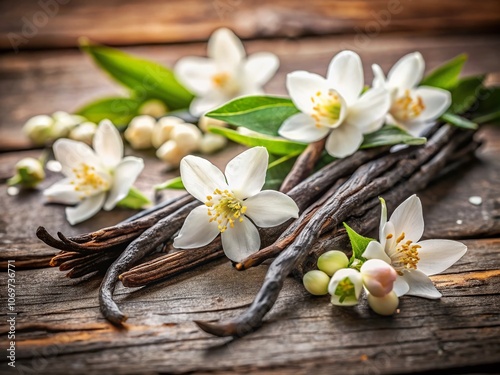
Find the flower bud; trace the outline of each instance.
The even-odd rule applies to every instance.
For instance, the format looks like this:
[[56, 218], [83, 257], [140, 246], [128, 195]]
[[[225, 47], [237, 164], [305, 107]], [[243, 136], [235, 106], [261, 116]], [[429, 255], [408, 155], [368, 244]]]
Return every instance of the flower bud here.
[[321, 271], [317, 270], [313, 270], [306, 273], [303, 278], [303, 284], [306, 290], [310, 293], [314, 295], [324, 295], [328, 293], [328, 285], [330, 281], [330, 277], [325, 273]]
[[206, 133], [203, 137], [200, 143], [200, 151], [205, 154], [210, 154], [215, 152], [225, 147], [227, 143], [227, 138], [217, 134], [210, 133]]
[[8, 185], [20, 185], [24, 187], [31, 188], [36, 186], [40, 182], [44, 180], [45, 176], [44, 169], [42, 163], [38, 159], [30, 158], [24, 158], [15, 165], [15, 169], [16, 173], [13, 177], [8, 180]]
[[153, 117], [146, 115], [142, 115], [136, 117], [131, 121], [126, 130], [124, 134], [125, 138], [130, 144], [132, 148], [137, 149], [146, 149], [152, 147], [152, 134], [154, 126], [156, 121]]
[[373, 295], [368, 294], [367, 300], [369, 305], [373, 311], [380, 315], [388, 316], [394, 314], [399, 304], [399, 299], [395, 292], [391, 290], [391, 292], [382, 297], [377, 297]]
[[328, 291], [332, 297], [331, 298], [331, 304], [339, 306], [352, 306], [357, 304], [362, 288], [362, 278], [360, 273], [354, 269], [344, 268], [337, 271], [333, 276], [328, 287]]
[[178, 167], [182, 158], [187, 155], [181, 148], [179, 148], [176, 142], [172, 140], [169, 140], [160, 147], [156, 152], [157, 157], [165, 162], [169, 168], [173, 169]]
[[67, 137], [72, 129], [86, 120], [84, 117], [77, 115], [73, 115], [62, 111], [58, 111], [52, 114], [54, 121], [52, 128], [51, 135], [52, 141], [60, 138]]
[[49, 116], [45, 115], [38, 115], [29, 119], [25, 124], [23, 128], [23, 132], [37, 145], [43, 145], [49, 142], [51, 138], [52, 126], [54, 122], [53, 118]]
[[138, 112], [141, 115], [146, 115], [158, 118], [164, 115], [168, 110], [168, 109], [164, 102], [158, 99], [151, 99], [146, 101], [139, 107]]
[[78, 125], [70, 131], [69, 136], [70, 139], [88, 144], [88, 145], [92, 145], [94, 135], [97, 129], [97, 125], [95, 123], [86, 121]]
[[379, 259], [372, 259], [367, 261], [361, 266], [360, 270], [363, 280], [364, 285], [370, 294], [376, 297], [383, 297], [392, 291], [394, 283], [398, 276], [398, 275], [394, 268], [385, 262]]
[[175, 141], [178, 147], [183, 151], [185, 155], [189, 154], [191, 152], [199, 149], [202, 137], [202, 133], [195, 125], [187, 123], [182, 123], [184, 124], [179, 124], [173, 128], [170, 134], [171, 140]]
[[348, 257], [341, 251], [334, 250], [323, 253], [318, 259], [317, 265], [319, 269], [325, 273], [330, 276], [334, 275], [336, 271], [347, 267], [349, 263]]
[[208, 132], [209, 131], [209, 127], [227, 127], [228, 124], [226, 122], [216, 119], [205, 116], [203, 116], [199, 119], [198, 123], [198, 127], [204, 132]]
[[159, 148], [163, 144], [170, 139], [172, 130], [176, 125], [184, 123], [182, 119], [172, 116], [167, 116], [159, 119], [156, 123], [153, 129], [152, 136], [152, 144], [155, 148]]

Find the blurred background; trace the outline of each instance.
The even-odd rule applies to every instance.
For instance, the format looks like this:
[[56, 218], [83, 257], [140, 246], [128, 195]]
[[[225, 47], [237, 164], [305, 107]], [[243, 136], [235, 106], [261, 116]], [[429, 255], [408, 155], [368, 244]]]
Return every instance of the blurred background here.
[[284, 78], [286, 73], [298, 69], [304, 69], [324, 74], [331, 57], [341, 49], [355, 49], [365, 60], [367, 83], [371, 82], [371, 63], [378, 62], [386, 70], [405, 53], [420, 49], [430, 68], [464, 51], [479, 61], [465, 68], [466, 73], [497, 72], [500, 59], [499, 27], [500, 23], [500, 0], [471, 1], [467, 0], [359, 0], [330, 1], [324, 0], [251, 1], [237, 0], [36, 0], [2, 0], [0, 6], [0, 151], [28, 149], [31, 145], [18, 131], [29, 117], [59, 110], [73, 111], [90, 100], [103, 96], [123, 92], [122, 88], [115, 84], [78, 50], [78, 37], [85, 36], [97, 42], [121, 48], [128, 52], [172, 66], [179, 57], [187, 55], [205, 55], [207, 39], [214, 30], [223, 26], [231, 28], [244, 41], [248, 52], [271, 50], [281, 58], [279, 74], [268, 84], [267, 91], [285, 95]]

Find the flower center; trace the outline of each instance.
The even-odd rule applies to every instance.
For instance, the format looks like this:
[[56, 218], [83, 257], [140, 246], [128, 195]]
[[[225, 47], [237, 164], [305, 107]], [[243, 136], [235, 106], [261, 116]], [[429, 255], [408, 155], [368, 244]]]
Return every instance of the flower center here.
[[219, 231], [222, 233], [226, 231], [228, 227], [233, 228], [235, 221], [243, 222], [243, 216], [247, 209], [247, 207], [243, 205], [241, 201], [235, 197], [233, 193], [227, 190], [222, 191], [219, 189], [215, 189], [212, 197], [207, 195], [205, 204], [208, 208], [209, 222], [217, 222]]
[[212, 76], [212, 81], [215, 86], [219, 88], [223, 88], [227, 86], [230, 80], [230, 75], [226, 72], [219, 72], [221, 73], [217, 73]]
[[337, 287], [335, 290], [335, 295], [339, 296], [339, 303], [343, 303], [345, 299], [351, 297], [355, 297], [355, 287], [351, 280], [350, 280], [348, 276], [338, 283]]
[[[395, 253], [391, 255], [392, 265], [399, 275], [402, 275], [402, 271], [405, 269], [417, 269], [417, 265], [420, 259], [419, 257], [418, 250], [421, 246], [415, 243], [411, 240], [404, 241], [405, 237], [405, 233], [403, 231], [400, 236], [396, 240], [396, 249]], [[392, 238], [392, 234], [388, 234], [387, 239]]]
[[421, 114], [425, 107], [422, 97], [418, 96], [414, 98], [411, 97], [409, 90], [405, 90], [404, 96], [398, 98], [392, 106], [390, 112], [396, 119], [404, 121], [412, 120], [416, 118]]
[[311, 101], [314, 103], [312, 116], [315, 121], [317, 127], [328, 126], [335, 124], [339, 120], [341, 112], [342, 106], [339, 96], [334, 90], [329, 90], [326, 93], [319, 91], [313, 96], [311, 97]]
[[80, 198], [84, 198], [92, 195], [96, 193], [109, 190], [110, 186], [110, 183], [108, 179], [106, 179], [96, 171], [95, 167], [94, 167], [82, 162], [80, 166], [72, 169], [75, 178], [69, 182], [74, 186], [75, 191], [80, 192]]

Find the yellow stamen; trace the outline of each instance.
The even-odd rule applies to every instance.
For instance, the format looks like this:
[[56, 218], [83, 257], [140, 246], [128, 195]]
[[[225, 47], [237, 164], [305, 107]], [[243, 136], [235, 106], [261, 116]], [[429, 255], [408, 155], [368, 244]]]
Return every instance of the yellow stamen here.
[[209, 222], [217, 222], [219, 231], [222, 233], [226, 231], [228, 227], [233, 228], [236, 220], [239, 222], [243, 222], [243, 216], [247, 209], [240, 200], [235, 197], [233, 193], [227, 190], [222, 191], [219, 189], [215, 189], [212, 196], [208, 194], [205, 204], [208, 209]]
[[398, 98], [392, 106], [389, 112], [397, 119], [403, 121], [407, 121], [412, 120], [419, 116], [425, 108], [425, 105], [423, 101], [422, 97], [418, 96], [413, 99], [410, 94], [410, 90], [405, 90], [404, 95]]
[[310, 97], [314, 105], [313, 108], [313, 112], [311, 115], [315, 121], [316, 127], [328, 126], [334, 124], [339, 120], [342, 108], [342, 104], [338, 95], [335, 91], [329, 90], [326, 92], [317, 91], [314, 96]]

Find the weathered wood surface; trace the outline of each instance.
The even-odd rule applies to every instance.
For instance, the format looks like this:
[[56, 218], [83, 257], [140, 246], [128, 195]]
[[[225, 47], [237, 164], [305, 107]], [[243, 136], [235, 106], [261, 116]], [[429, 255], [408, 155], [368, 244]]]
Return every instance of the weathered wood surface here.
[[105, 2], [97, 0], [78, 1], [74, 0], [43, 0], [39, 1], [17, 0], [0, 2], [0, 49], [19, 49], [65, 47], [77, 45], [77, 38], [84, 35], [104, 43], [119, 45], [195, 41], [206, 40], [212, 31], [221, 26], [233, 28], [242, 38], [277, 37], [297, 37], [306, 35], [357, 34], [362, 38], [388, 32], [403, 31], [431, 32], [456, 31], [462, 34], [497, 30], [500, 19], [500, 3], [495, 0], [483, 0], [477, 3], [466, 0], [417, 0], [345, 0], [337, 1], [311, 0], [306, 3], [299, 0], [283, 0], [275, 1], [213, 0], [209, 1], [197, 0], [132, 0]]
[[[210, 337], [197, 329], [192, 320], [212, 320], [232, 317], [250, 304], [267, 270], [266, 264], [244, 272], [235, 271], [225, 259], [208, 264], [180, 277], [140, 289], [117, 288], [117, 301], [129, 316], [125, 330], [117, 330], [104, 321], [99, 312], [97, 294], [100, 278], [96, 276], [81, 280], [68, 280], [58, 269], [44, 268], [16, 272], [18, 322], [16, 336], [16, 372], [8, 368], [2, 355], [0, 372], [32, 374], [220, 373], [251, 372], [266, 373], [383, 374], [406, 373], [492, 373], [500, 364], [500, 201], [500, 128], [489, 126], [479, 132], [486, 142], [478, 160], [443, 178], [421, 193], [426, 221], [426, 237], [467, 237], [468, 252], [456, 265], [433, 279], [444, 296], [439, 302], [407, 297], [401, 299], [400, 312], [392, 318], [375, 316], [364, 303], [353, 309], [333, 308], [326, 298], [313, 298], [292, 278], [288, 279], [280, 297], [260, 330], [242, 339], [232, 340]], [[71, 110], [94, 96], [116, 90], [89, 62], [75, 51], [36, 51], [24, 55], [4, 54], [1, 58], [1, 109], [0, 146], [3, 150], [29, 147], [18, 131], [20, 126], [28, 116], [58, 109]], [[59, 230], [67, 234], [85, 232], [118, 222], [133, 213], [127, 209], [100, 213], [92, 220], [72, 228], [64, 220], [62, 206], [44, 205], [39, 192], [25, 192], [13, 197], [7, 195], [5, 182], [16, 160], [27, 155], [37, 155], [39, 150], [0, 153], [0, 261], [37, 258], [43, 263], [54, 251], [35, 239], [35, 228], [42, 223], [53, 233]], [[463, 51], [470, 53], [471, 61], [465, 72], [469, 74], [498, 70], [499, 42], [495, 36], [467, 37], [412, 38], [380, 37], [361, 50], [368, 71], [370, 62], [381, 61], [385, 70], [405, 52], [421, 49], [430, 67]], [[296, 41], [256, 41], [249, 43], [249, 50], [266, 49], [276, 51], [283, 61], [280, 73], [268, 86], [271, 91], [284, 93], [284, 72], [304, 68], [323, 73], [330, 58], [348, 38], [329, 37]], [[203, 44], [164, 47], [136, 47], [129, 50], [170, 64], [183, 54], [203, 54]], [[147, 166], [137, 185], [144, 190], [174, 174], [164, 174], [162, 164], [146, 153]], [[234, 147], [214, 157], [219, 167], [240, 148]], [[6, 276], [0, 275], [0, 306], [5, 307]], [[5, 348], [7, 326], [3, 317], [0, 326], [0, 347]], [[467, 199], [473, 195], [481, 196], [484, 204], [475, 207]], [[58, 180], [58, 175], [50, 174], [41, 189]]]

